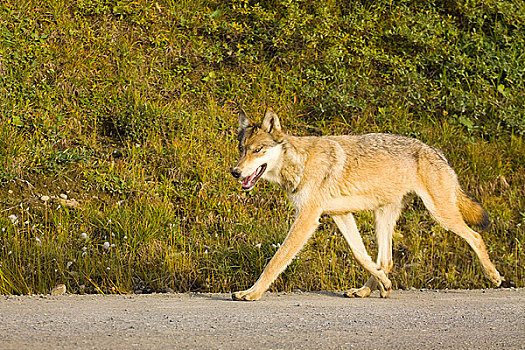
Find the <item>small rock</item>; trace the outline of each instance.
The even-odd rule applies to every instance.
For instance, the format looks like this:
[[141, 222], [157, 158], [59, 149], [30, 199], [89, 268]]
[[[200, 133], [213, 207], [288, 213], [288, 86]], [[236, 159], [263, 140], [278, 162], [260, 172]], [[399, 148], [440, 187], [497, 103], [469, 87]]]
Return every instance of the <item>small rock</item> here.
[[50, 197], [46, 195], [44, 195], [40, 197], [41, 200], [45, 202], [49, 201], [50, 199]]
[[59, 284], [52, 290], [50, 294], [53, 295], [62, 295], [66, 293], [66, 286], [63, 284]]
[[68, 200], [68, 196], [66, 194], [62, 193], [58, 196], [61, 198], [66, 200], [67, 198]]
[[79, 207], [79, 203], [74, 199], [71, 200], [65, 199], [61, 197], [62, 198], [59, 198], [61, 205], [63, 205], [65, 207], [71, 208], [75, 209]]

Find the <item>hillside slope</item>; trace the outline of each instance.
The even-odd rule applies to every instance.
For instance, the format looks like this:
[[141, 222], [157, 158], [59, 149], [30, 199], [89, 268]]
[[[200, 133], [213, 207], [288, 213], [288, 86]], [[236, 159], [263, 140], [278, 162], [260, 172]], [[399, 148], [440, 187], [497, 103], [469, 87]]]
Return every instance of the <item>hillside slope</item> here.
[[[237, 104], [241, 104], [256, 121], [270, 105], [278, 112], [287, 131], [301, 135], [388, 132], [416, 137], [444, 151], [458, 173], [462, 186], [486, 207], [494, 223], [483, 235], [493, 261], [509, 281], [525, 286], [525, 111], [525, 7], [521, 1], [359, 1], [352, 5], [339, 1], [239, 0], [219, 1], [13, 0], [0, 4], [0, 293], [43, 293], [62, 282], [72, 292], [227, 291], [246, 287], [253, 283], [286, 234], [294, 213], [278, 187], [261, 183], [252, 193], [243, 193], [227, 171], [236, 159]], [[418, 200], [410, 202], [400, 221], [394, 247], [394, 287], [466, 288], [487, 286], [474, 255], [465, 242], [435, 225]], [[274, 285], [274, 290], [309, 289], [342, 289], [358, 285], [367, 279], [330, 219], [325, 220], [313, 240]], [[374, 251], [372, 215], [364, 213], [357, 217], [367, 245]]]

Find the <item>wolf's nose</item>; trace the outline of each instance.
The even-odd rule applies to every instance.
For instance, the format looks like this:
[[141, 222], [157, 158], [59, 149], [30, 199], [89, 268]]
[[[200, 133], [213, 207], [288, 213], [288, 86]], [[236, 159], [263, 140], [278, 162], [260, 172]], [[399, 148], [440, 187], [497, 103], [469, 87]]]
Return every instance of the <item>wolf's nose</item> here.
[[240, 171], [236, 168], [233, 168], [230, 170], [233, 177], [237, 179], [241, 176], [241, 175]]

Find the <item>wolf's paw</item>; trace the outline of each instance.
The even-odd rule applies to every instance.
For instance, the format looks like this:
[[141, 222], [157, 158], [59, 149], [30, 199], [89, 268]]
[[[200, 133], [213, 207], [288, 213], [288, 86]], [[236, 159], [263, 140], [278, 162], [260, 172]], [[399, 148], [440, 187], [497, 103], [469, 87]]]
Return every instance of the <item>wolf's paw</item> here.
[[381, 298], [387, 298], [389, 295], [392, 288], [392, 284], [390, 280], [388, 279], [385, 281], [379, 281], [378, 284], [378, 290], [379, 288]]
[[350, 298], [364, 298], [368, 297], [371, 293], [371, 289], [367, 286], [364, 286], [360, 288], [353, 288], [343, 293], [344, 296]]
[[506, 282], [504, 277], [500, 275], [500, 273], [494, 268], [490, 269], [485, 269], [483, 270], [485, 277], [491, 281], [495, 286], [496, 288], [500, 287], [504, 287]]
[[233, 293], [232, 294], [232, 299], [235, 301], [255, 301], [260, 299], [261, 295], [259, 295], [255, 293], [248, 290], [246, 291], [241, 291]]
[[496, 287], [501, 287], [503, 282], [505, 282], [505, 278], [499, 274], [499, 273], [496, 269], [489, 277], [490, 280], [494, 283]]

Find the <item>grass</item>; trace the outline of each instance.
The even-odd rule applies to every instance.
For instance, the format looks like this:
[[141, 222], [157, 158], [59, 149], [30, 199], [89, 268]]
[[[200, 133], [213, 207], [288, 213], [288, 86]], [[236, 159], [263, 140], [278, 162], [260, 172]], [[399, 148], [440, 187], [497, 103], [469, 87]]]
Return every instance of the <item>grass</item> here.
[[[164, 291], [229, 291], [250, 287], [275, 252], [293, 220], [293, 210], [278, 187], [261, 182], [253, 192], [243, 193], [227, 171], [236, 159], [236, 109], [239, 102], [257, 120], [268, 105], [277, 110], [287, 131], [300, 135], [387, 132], [413, 136], [444, 151], [454, 166], [464, 187], [486, 207], [494, 222], [483, 235], [490, 255], [500, 271], [517, 286], [525, 287], [525, 151], [524, 136], [525, 6], [519, 1], [363, 1], [350, 5], [324, 0], [314, 7], [304, 1], [127, 1], [105, 0], [60, 1], [28, 0], [3, 2], [0, 7], [0, 294], [48, 293], [59, 282], [75, 293], [118, 293]], [[392, 278], [395, 288], [477, 288], [490, 286], [481, 273], [477, 259], [465, 242], [435, 225], [418, 199], [411, 201], [397, 225]], [[272, 286], [272, 290], [310, 289], [343, 289], [360, 285], [368, 278], [329, 218], [323, 218], [321, 227], [306, 248]], [[360, 213], [357, 219], [368, 248], [374, 253], [372, 214]]]

